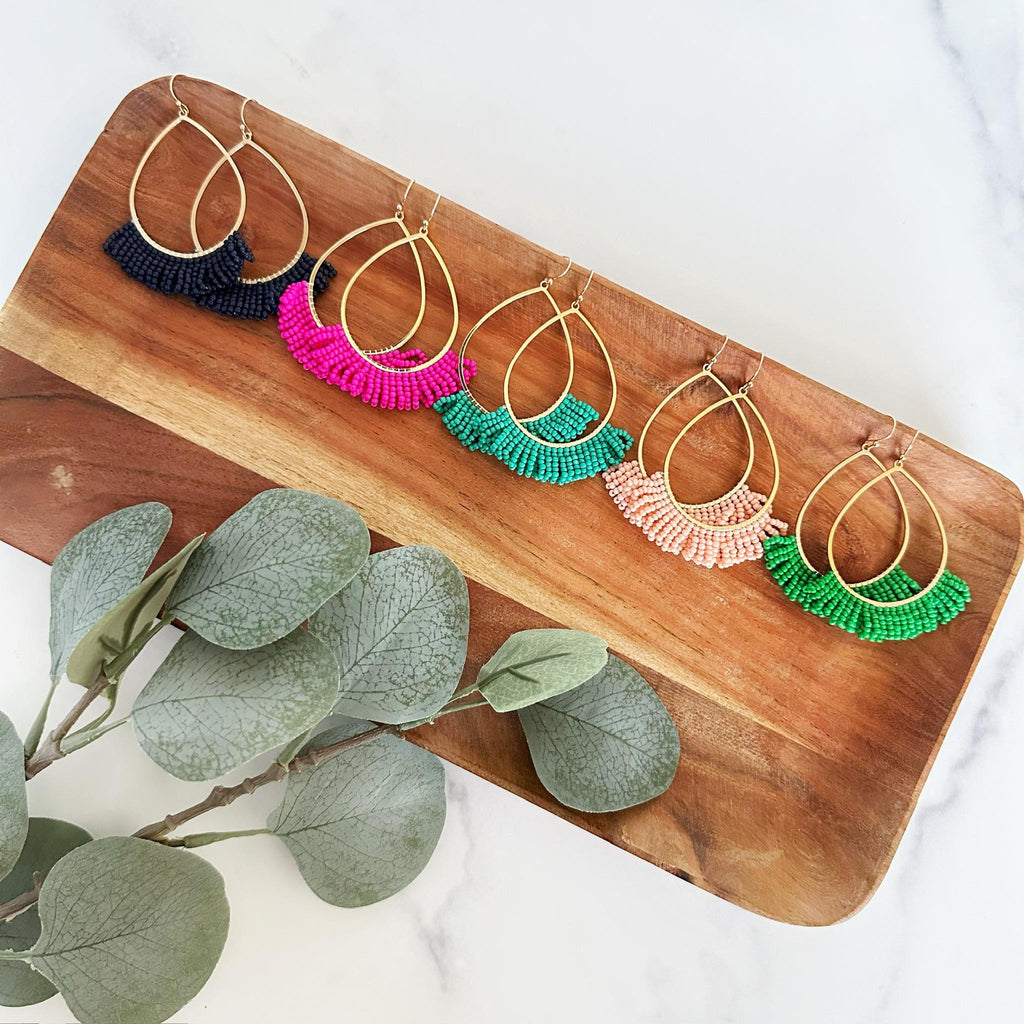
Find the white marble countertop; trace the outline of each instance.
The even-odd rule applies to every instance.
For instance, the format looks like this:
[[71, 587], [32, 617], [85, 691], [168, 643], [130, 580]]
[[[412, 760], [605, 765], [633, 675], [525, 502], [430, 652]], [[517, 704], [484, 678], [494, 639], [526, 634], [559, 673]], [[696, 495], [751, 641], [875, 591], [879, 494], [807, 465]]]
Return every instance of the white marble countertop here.
[[[171, 70], [215, 79], [402, 171], [515, 230], [908, 423], [1019, 480], [1024, 480], [1024, 77], [1024, 8], [1018, 0], [921, 0], [767, 4], [750, 0], [496, 5], [464, 0], [430, 3], [140, 4], [103, 2], [20, 5], [6, 13], [0, 112], [5, 158], [0, 165], [0, 295], [8, 291], [85, 152], [124, 92]], [[293, 1020], [523, 1024], [552, 1021], [712, 1024], [937, 1024], [1018, 1019], [1024, 834], [1018, 789], [1024, 774], [1023, 590], [1017, 586], [963, 701], [890, 872], [871, 904], [848, 923], [812, 931], [765, 921], [666, 875], [459, 769], [449, 769], [449, 818], [435, 858], [409, 889], [375, 908], [341, 912], [315, 900], [279, 846], [255, 839], [203, 851], [224, 872], [232, 905], [232, 934], [213, 980], [175, 1020], [188, 1022]], [[187, 786], [161, 774], [120, 730], [32, 783], [32, 812], [69, 816], [98, 834], [113, 834], [180, 803]], [[0, 545], [0, 704], [24, 731], [39, 702], [46, 675], [47, 567]], [[57, 998], [32, 1009], [0, 1011], [0, 1022], [69, 1019]]]

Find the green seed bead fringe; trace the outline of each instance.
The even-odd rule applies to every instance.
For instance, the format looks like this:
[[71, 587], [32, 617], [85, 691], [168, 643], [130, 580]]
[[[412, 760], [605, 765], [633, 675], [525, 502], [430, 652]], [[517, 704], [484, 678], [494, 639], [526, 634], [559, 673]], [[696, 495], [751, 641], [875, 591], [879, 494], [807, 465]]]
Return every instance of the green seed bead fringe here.
[[[863, 639], [874, 641], [911, 639], [951, 621], [965, 608], [970, 599], [970, 590], [966, 582], [946, 568], [935, 586], [919, 599], [897, 607], [878, 607], [861, 600], [844, 589], [832, 571], [822, 574], [808, 567], [801, 556], [794, 536], [767, 537], [764, 542], [764, 562], [770, 573], [789, 598], [805, 609]], [[879, 580], [852, 588], [859, 594], [875, 601], [901, 601], [919, 593], [923, 588], [897, 565]]]

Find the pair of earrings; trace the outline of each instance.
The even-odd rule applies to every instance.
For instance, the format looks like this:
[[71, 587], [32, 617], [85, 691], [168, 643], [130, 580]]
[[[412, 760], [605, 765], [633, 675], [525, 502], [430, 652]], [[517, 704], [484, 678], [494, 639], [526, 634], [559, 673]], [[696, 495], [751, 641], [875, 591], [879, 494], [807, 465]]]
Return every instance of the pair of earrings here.
[[[564, 311], [551, 294], [551, 286], [570, 272], [572, 259], [557, 277], [546, 277], [534, 287], [508, 297], [485, 313], [464, 337], [459, 357], [464, 361], [468, 345], [478, 330], [489, 320], [510, 305], [543, 294], [553, 313], [523, 341], [505, 368], [502, 405], [489, 411], [471, 392], [463, 375], [462, 388], [434, 404], [448, 430], [468, 449], [492, 455], [516, 473], [539, 481], [563, 484], [594, 476], [617, 462], [634, 442], [628, 432], [610, 423], [617, 403], [617, 384], [613, 363], [602, 337], [580, 306], [594, 276], [592, 271], [584, 287]], [[516, 414], [510, 396], [510, 380], [520, 358], [537, 339], [557, 323], [562, 333], [568, 356], [568, 375], [559, 397], [540, 414], [524, 418]], [[575, 317], [595, 342], [607, 367], [612, 392], [607, 410], [601, 418], [592, 406], [570, 394], [575, 372], [574, 344], [567, 323]]]
[[[875, 449], [895, 433], [896, 421], [894, 416], [892, 428], [886, 437], [866, 440], [860, 448], [827, 472], [807, 496], [799, 512], [792, 536], [768, 538], [765, 543], [765, 566], [789, 598], [808, 611], [864, 639], [874, 641], [911, 639], [951, 621], [963, 611], [971, 596], [967, 583], [947, 568], [949, 548], [945, 527], [936, 505], [924, 486], [905, 469], [905, 462], [921, 431], [917, 432], [904, 450], [888, 469], [875, 454]], [[837, 565], [834, 552], [834, 539], [842, 521], [863, 496], [883, 481], [889, 483], [897, 499], [903, 528], [899, 551], [886, 569], [869, 579], [856, 582], [846, 581]], [[867, 458], [879, 472], [853, 494], [836, 516], [827, 535], [826, 551], [829, 569], [821, 574], [812, 564], [803, 547], [801, 533], [804, 517], [811, 503], [829, 480], [861, 458]], [[919, 492], [936, 524], [941, 544], [939, 564], [931, 580], [922, 586], [900, 567], [910, 542], [910, 520], [898, 477]]]
[[[462, 382], [476, 373], [475, 363], [451, 351], [459, 326], [458, 301], [453, 279], [440, 251], [428, 233], [442, 196], [437, 195], [432, 208], [415, 233], [405, 225], [405, 205], [415, 182], [410, 181], [392, 216], [354, 228], [328, 248], [312, 268], [307, 279], [291, 285], [282, 293], [278, 310], [278, 328], [292, 355], [311, 373], [376, 407], [405, 410], [431, 405], [462, 387]], [[354, 337], [347, 314], [351, 291], [362, 275], [387, 254], [408, 245], [415, 264], [420, 292], [419, 309], [412, 326], [400, 339], [382, 347], [363, 349]], [[359, 235], [392, 224], [397, 225], [401, 235], [372, 254], [349, 278], [340, 298], [340, 323], [324, 324], [316, 309], [317, 282], [327, 257]], [[419, 246], [424, 246], [440, 266], [452, 306], [452, 325], [443, 347], [431, 357], [418, 349], [403, 349], [419, 330], [426, 311], [426, 286]]]
[[[788, 525], [770, 514], [780, 483], [779, 459], [769, 426], [749, 395], [763, 365], [764, 355], [753, 375], [734, 392], [712, 369], [728, 342], [727, 337], [718, 351], [703, 364], [702, 369], [672, 389], [653, 411], [640, 434], [636, 460], [622, 463], [602, 474], [610, 495], [625, 517], [664, 551], [678, 555], [701, 566], [725, 568], [763, 556], [765, 539], [787, 532]], [[699, 504], [679, 501], [671, 482], [671, 463], [678, 446], [701, 420], [726, 406], [738, 414], [746, 439], [749, 457], [738, 483], [719, 497]], [[710, 403], [686, 423], [669, 445], [662, 469], [649, 474], [644, 459], [644, 446], [654, 421], [676, 396], [706, 380], [722, 392], [723, 397]], [[755, 465], [755, 445], [748, 413], [753, 415], [765, 439], [773, 467], [773, 481], [768, 495], [753, 491], [747, 483]]]
[[[307, 278], [315, 268], [313, 258], [305, 251], [309, 233], [309, 220], [305, 205], [295, 183], [278, 160], [253, 139], [253, 134], [245, 120], [245, 109], [250, 100], [243, 101], [240, 113], [241, 140], [229, 150], [193, 116], [174, 91], [175, 74], [169, 79], [169, 91], [179, 114], [154, 137], [135, 169], [128, 192], [130, 219], [107, 238], [103, 247], [131, 277], [164, 294], [183, 294], [203, 307], [237, 318], [264, 319], [276, 310], [281, 295], [290, 284]], [[159, 144], [180, 125], [189, 125], [214, 145], [220, 154], [199, 188], [190, 211], [190, 231], [194, 249], [185, 253], [163, 246], [148, 234], [139, 218], [135, 200], [141, 173]], [[253, 279], [241, 276], [244, 264], [255, 259], [240, 230], [246, 210], [246, 186], [234, 158], [246, 146], [266, 159], [286, 184], [298, 206], [302, 222], [302, 236], [295, 254], [279, 270]], [[233, 225], [224, 239], [204, 248], [198, 235], [197, 216], [201, 202], [214, 178], [226, 163], [231, 168], [239, 191], [239, 205]], [[333, 267], [321, 261], [313, 275], [315, 289], [322, 292], [335, 272]]]

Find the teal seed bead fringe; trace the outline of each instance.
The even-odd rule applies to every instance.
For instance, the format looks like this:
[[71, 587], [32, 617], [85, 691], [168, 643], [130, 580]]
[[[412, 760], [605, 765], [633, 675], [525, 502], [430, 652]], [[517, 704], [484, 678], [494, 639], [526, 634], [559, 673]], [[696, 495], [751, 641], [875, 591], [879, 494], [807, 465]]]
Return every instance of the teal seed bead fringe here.
[[[536, 441], [515, 426], [505, 406], [489, 412], [481, 410], [463, 390], [435, 401], [434, 408], [438, 410], [447, 429], [468, 449], [483, 451], [496, 457], [515, 472], [541, 481], [563, 484], [595, 475], [620, 462], [633, 443], [632, 437], [625, 431], [607, 424], [596, 435], [571, 448], [551, 448]], [[546, 441], [562, 443], [574, 440], [599, 416], [593, 407], [569, 394], [565, 396], [555, 409], [525, 424], [529, 432]]]
[[512, 425], [491, 443], [491, 453], [516, 473], [544, 482], [563, 484], [578, 481], [601, 473], [612, 466], [619, 464], [633, 443], [630, 433], [609, 423], [592, 436], [571, 447], [554, 448], [541, 444]]
[[[491, 411], [482, 410], [464, 389], [435, 401], [434, 408], [441, 412], [443, 422], [449, 431], [465, 446], [471, 450], [490, 451], [491, 441], [509, 429], [516, 430], [505, 405]], [[551, 411], [527, 422], [528, 430], [545, 440], [556, 442], [570, 441], [579, 436], [588, 424], [598, 418], [597, 412], [588, 404], [569, 394]]]
[[[962, 612], [970, 600], [970, 590], [966, 582], [946, 568], [935, 586], [919, 599], [897, 607], [879, 607], [860, 600], [843, 588], [832, 571], [822, 574], [810, 569], [803, 560], [793, 536], [767, 537], [764, 543], [764, 562], [770, 573], [789, 598], [808, 611], [864, 639], [874, 641], [911, 639], [949, 622]], [[852, 588], [859, 594], [876, 601], [903, 601], [920, 592], [923, 588], [897, 565], [879, 580]]]

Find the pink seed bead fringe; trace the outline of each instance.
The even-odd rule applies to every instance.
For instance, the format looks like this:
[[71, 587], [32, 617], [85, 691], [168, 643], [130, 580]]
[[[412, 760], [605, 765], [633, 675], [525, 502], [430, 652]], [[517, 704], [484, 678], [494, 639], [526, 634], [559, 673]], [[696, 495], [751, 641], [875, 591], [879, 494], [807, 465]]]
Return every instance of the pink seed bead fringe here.
[[751, 520], [735, 530], [715, 530], [702, 528], [682, 515], [673, 503], [666, 489], [662, 471], [645, 477], [637, 461], [623, 463], [604, 472], [603, 477], [612, 498], [630, 522], [640, 527], [646, 536], [663, 550], [705, 567], [726, 568], [744, 561], [762, 558], [764, 538], [787, 533], [788, 524], [772, 517], [766, 496], [752, 491], [745, 484], [728, 498], [706, 506], [685, 506], [693, 517], [710, 526], [724, 526]]
[[[309, 309], [307, 281], [291, 284], [283, 293], [278, 308], [278, 329], [293, 356], [310, 372], [376, 407], [404, 410], [433, 405], [437, 399], [460, 390], [457, 353], [450, 351], [432, 365], [402, 373], [387, 372], [369, 362], [356, 352], [341, 326], [337, 324], [322, 326], [315, 321]], [[382, 366], [414, 368], [428, 359], [421, 350], [412, 349], [373, 356], [373, 360]], [[463, 365], [466, 378], [476, 375], [474, 360], [465, 359]]]

